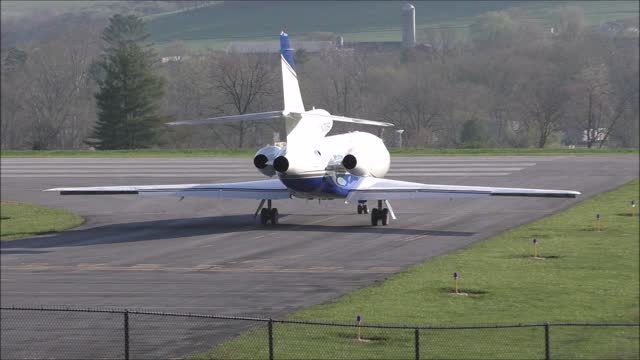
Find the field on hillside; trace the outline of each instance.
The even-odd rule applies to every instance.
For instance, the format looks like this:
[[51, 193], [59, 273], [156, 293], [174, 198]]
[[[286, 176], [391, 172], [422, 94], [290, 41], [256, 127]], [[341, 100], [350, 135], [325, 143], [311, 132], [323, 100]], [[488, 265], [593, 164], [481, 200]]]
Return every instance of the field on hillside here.
[[[56, 14], [69, 13], [82, 13], [107, 14], [128, 9], [135, 12], [150, 11], [154, 14], [145, 17], [153, 40], [160, 48], [175, 40], [183, 40], [188, 48], [205, 48], [224, 49], [230, 41], [255, 40], [273, 40], [282, 29], [298, 37], [316, 33], [342, 34], [346, 41], [401, 41], [401, 2], [393, 1], [224, 1], [208, 6], [188, 11], [170, 11], [169, 5], [155, 9], [150, 4], [145, 11], [140, 5], [129, 4], [125, 1], [1, 1], [2, 17], [27, 16], [36, 12], [49, 11]], [[442, 27], [456, 27], [464, 33], [476, 15], [489, 11], [520, 7], [529, 11], [532, 18], [541, 19], [543, 23], [550, 23], [550, 10], [565, 5], [581, 6], [584, 10], [586, 21], [590, 24], [598, 24], [604, 21], [638, 16], [639, 6], [637, 1], [557, 1], [553, 2], [529, 1], [430, 1], [416, 3], [417, 42], [426, 42], [426, 29]]]
[[[273, 40], [282, 29], [297, 37], [312, 33], [328, 33], [343, 34], [345, 41], [401, 41], [401, 3], [385, 1], [306, 1], [302, 2], [282, 1], [241, 1], [237, 2], [225, 2], [192, 11], [153, 17], [147, 23], [154, 41], [159, 44], [178, 39], [185, 40], [188, 47], [208, 47], [222, 48], [231, 41], [254, 40]], [[584, 9], [587, 22], [595, 25], [608, 20], [637, 16], [639, 3], [632, 1], [617, 1], [599, 2], [589, 1], [565, 2], [484, 1], [431, 1], [416, 3], [417, 42], [425, 41], [425, 30], [433, 27], [452, 26], [464, 29], [478, 15], [488, 11], [519, 7], [531, 11], [531, 16], [547, 22], [551, 10], [565, 4], [580, 6]]]
[[81, 12], [91, 7], [95, 7], [103, 5], [109, 1], [24, 1], [6, 1], [2, 0], [0, 3], [2, 17], [15, 17], [28, 16], [38, 11], [47, 12], [45, 11], [50, 11], [54, 13], [75, 12]]

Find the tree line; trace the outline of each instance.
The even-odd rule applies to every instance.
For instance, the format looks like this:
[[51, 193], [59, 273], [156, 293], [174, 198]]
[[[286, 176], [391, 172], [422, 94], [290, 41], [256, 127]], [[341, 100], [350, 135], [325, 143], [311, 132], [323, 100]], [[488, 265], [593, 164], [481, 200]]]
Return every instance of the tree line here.
[[[413, 147], [542, 147], [555, 145], [639, 147], [638, 33], [608, 32], [587, 25], [580, 7], [560, 7], [545, 24], [519, 9], [490, 12], [477, 17], [466, 32], [445, 28], [426, 30], [420, 34], [427, 44], [411, 49], [374, 50], [339, 48], [312, 54], [298, 49], [295, 59], [305, 106], [323, 108], [334, 114], [391, 122], [403, 131], [403, 145]], [[159, 51], [161, 55], [180, 56], [164, 63], [149, 44], [141, 19], [117, 15], [108, 22], [72, 22], [54, 31], [43, 41], [2, 51], [2, 149], [133, 148], [256, 147], [284, 137], [284, 125], [278, 122], [196, 127], [168, 127], [163, 124], [172, 119], [183, 120], [282, 109], [279, 57], [274, 54], [245, 54], [206, 50], [193, 51], [178, 41]], [[390, 147], [396, 145], [399, 135], [391, 128], [380, 134]], [[358, 130], [380, 131], [351, 124], [335, 124], [336, 131]], [[637, 28], [637, 18], [626, 21]]]

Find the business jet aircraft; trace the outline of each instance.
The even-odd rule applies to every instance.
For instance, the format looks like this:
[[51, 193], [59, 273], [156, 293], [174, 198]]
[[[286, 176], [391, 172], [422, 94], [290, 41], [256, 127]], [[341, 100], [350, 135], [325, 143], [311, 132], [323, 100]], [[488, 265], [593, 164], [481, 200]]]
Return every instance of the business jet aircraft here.
[[181, 197], [243, 198], [261, 200], [254, 216], [259, 214], [262, 225], [278, 223], [278, 210], [272, 206], [272, 200], [298, 198], [328, 200], [341, 199], [348, 203], [357, 201], [357, 212], [368, 214], [367, 200], [377, 201], [377, 206], [370, 211], [371, 225], [388, 225], [389, 217], [397, 219], [388, 200], [401, 199], [450, 198], [496, 196], [575, 198], [580, 193], [575, 191], [559, 190], [465, 186], [435, 185], [383, 179], [390, 166], [390, 155], [382, 140], [374, 135], [364, 132], [352, 132], [338, 135], [326, 136], [335, 121], [386, 127], [394, 124], [332, 115], [321, 109], [304, 110], [288, 36], [284, 31], [280, 36], [284, 110], [169, 123], [173, 125], [190, 125], [285, 119], [287, 133], [286, 144], [275, 144], [259, 149], [252, 162], [259, 172], [274, 179], [233, 183], [91, 187], [57, 188], [45, 191], [59, 191], [61, 195], [110, 195], [121, 194], [144, 195], [167, 195]]

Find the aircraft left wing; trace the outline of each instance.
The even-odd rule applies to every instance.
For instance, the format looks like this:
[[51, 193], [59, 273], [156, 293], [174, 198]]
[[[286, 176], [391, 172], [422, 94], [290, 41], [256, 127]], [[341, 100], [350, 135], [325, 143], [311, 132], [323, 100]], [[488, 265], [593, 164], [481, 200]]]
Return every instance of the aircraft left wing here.
[[555, 190], [523, 188], [509, 188], [491, 187], [471, 186], [439, 185], [416, 183], [386, 179], [372, 178], [364, 178], [351, 189], [350, 188], [346, 201], [369, 200], [417, 199], [430, 198], [449, 198], [472, 197], [495, 196], [520, 197], [540, 197], [563, 198], [574, 198], [580, 194], [580, 192], [567, 190]]
[[182, 197], [206, 197], [223, 198], [266, 199], [285, 199], [290, 197], [290, 191], [277, 179], [230, 183], [206, 184], [153, 185], [127, 186], [83, 187], [53, 188], [44, 191], [58, 192], [62, 195], [158, 195]]

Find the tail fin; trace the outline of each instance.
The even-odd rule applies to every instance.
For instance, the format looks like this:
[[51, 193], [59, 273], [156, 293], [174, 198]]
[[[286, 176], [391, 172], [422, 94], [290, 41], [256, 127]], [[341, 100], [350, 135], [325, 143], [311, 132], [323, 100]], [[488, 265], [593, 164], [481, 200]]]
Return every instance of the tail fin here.
[[281, 55], [281, 60], [283, 84], [284, 106], [284, 112], [305, 112], [298, 81], [295, 69], [292, 50], [289, 45], [289, 41], [288, 34], [282, 31], [280, 35]]

